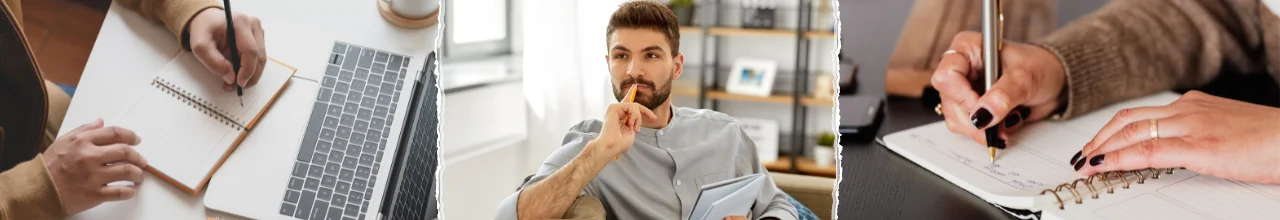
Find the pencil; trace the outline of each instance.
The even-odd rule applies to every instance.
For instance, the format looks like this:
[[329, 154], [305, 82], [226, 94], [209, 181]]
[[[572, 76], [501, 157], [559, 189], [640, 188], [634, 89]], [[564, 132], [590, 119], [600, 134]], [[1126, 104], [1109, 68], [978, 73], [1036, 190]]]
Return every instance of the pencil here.
[[238, 73], [241, 67], [240, 59], [236, 43], [235, 35], [235, 31], [230, 2], [230, 0], [223, 0], [224, 4], [224, 10], [227, 22], [227, 45], [230, 51], [230, 57], [229, 61], [231, 62], [233, 69], [233, 76], [235, 79], [232, 83], [235, 87], [238, 98], [239, 97], [241, 106], [244, 106], [243, 97], [243, 88], [235, 81], [238, 81]]
[[[635, 86], [633, 85], [629, 91], [629, 98], [624, 102], [629, 103], [634, 103], [635, 95], [638, 88], [637, 87], [639, 86]], [[618, 160], [619, 158], [620, 157], [616, 155], [614, 160]]]

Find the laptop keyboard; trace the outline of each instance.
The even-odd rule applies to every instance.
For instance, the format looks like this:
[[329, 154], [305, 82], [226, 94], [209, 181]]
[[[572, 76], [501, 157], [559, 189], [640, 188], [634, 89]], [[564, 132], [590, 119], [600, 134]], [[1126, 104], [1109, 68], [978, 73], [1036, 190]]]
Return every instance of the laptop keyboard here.
[[303, 219], [364, 219], [366, 214], [379, 171], [391, 124], [408, 65], [409, 57], [342, 42], [335, 42], [304, 136], [279, 212], [282, 215]]

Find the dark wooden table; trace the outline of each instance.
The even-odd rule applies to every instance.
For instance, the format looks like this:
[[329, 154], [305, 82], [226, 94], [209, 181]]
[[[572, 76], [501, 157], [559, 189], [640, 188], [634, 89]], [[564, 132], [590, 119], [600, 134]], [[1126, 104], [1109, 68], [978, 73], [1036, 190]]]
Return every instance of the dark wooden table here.
[[[858, 141], [842, 139], [840, 143], [843, 147], [840, 164], [843, 173], [839, 182], [837, 215], [842, 219], [1017, 219], [992, 205], [873, 141]], [[936, 115], [931, 109], [924, 108], [917, 99], [888, 98], [885, 118], [876, 136], [880, 137], [898, 131], [942, 120], [941, 116]]]

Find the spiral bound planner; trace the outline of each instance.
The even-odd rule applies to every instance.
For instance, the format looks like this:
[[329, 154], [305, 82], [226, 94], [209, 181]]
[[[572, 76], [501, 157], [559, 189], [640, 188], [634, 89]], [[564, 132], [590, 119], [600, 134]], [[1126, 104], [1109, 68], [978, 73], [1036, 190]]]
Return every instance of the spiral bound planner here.
[[1005, 208], [1027, 210], [1034, 214], [1017, 217], [1031, 219], [1280, 219], [1280, 213], [1274, 210], [1280, 206], [1280, 185], [1246, 183], [1202, 175], [1184, 169], [1168, 168], [1110, 172], [1084, 177], [1077, 175], [1069, 162], [1070, 157], [1081, 149], [1119, 110], [1132, 107], [1165, 105], [1177, 99], [1180, 95], [1171, 92], [1157, 94], [1111, 105], [1067, 121], [1044, 121], [1030, 124], [1011, 135], [1009, 148], [1001, 152], [994, 163], [990, 162], [985, 148], [968, 137], [951, 133], [942, 121], [887, 135], [882, 140], [886, 147], [986, 201]]
[[[282, 90], [296, 70], [275, 60], [268, 60], [256, 85], [244, 89], [244, 97], [238, 97], [235, 92], [223, 90], [223, 80], [208, 71], [192, 54], [184, 52], [178, 55], [163, 68], [147, 86], [131, 91], [126, 103], [130, 107], [114, 120], [119, 122], [118, 126], [132, 130], [143, 139], [135, 148], [149, 163], [147, 170], [192, 195], [198, 194], [223, 161], [252, 130], [255, 123]], [[244, 98], [244, 106], [240, 104], [240, 98]]]

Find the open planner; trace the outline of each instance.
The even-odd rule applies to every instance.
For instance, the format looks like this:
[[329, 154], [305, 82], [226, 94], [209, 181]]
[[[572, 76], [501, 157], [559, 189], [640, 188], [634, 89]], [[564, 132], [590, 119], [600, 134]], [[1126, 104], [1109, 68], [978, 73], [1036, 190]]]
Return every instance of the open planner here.
[[986, 201], [1008, 208], [1029, 210], [1040, 215], [1018, 216], [1022, 218], [1064, 219], [1280, 219], [1280, 185], [1257, 184], [1228, 180], [1199, 174], [1183, 169], [1150, 169], [1105, 173], [1086, 177], [1078, 176], [1069, 163], [1071, 156], [1081, 149], [1119, 110], [1132, 107], [1165, 105], [1179, 98], [1177, 93], [1167, 92], [1115, 104], [1068, 121], [1044, 121], [1028, 125], [1010, 136], [1009, 147], [999, 153], [995, 162], [990, 162], [985, 148], [968, 137], [950, 133], [943, 121], [887, 135], [882, 139], [885, 146], [912, 161]]
[[209, 72], [191, 53], [183, 52], [178, 55], [161, 70], [147, 86], [133, 91], [129, 107], [118, 118], [119, 126], [134, 131], [143, 139], [135, 148], [149, 163], [147, 170], [193, 195], [198, 193], [221, 164], [251, 130], [259, 117], [261, 117], [297, 70], [269, 58], [256, 85], [243, 89], [243, 105], [235, 92], [223, 90], [223, 81]]

